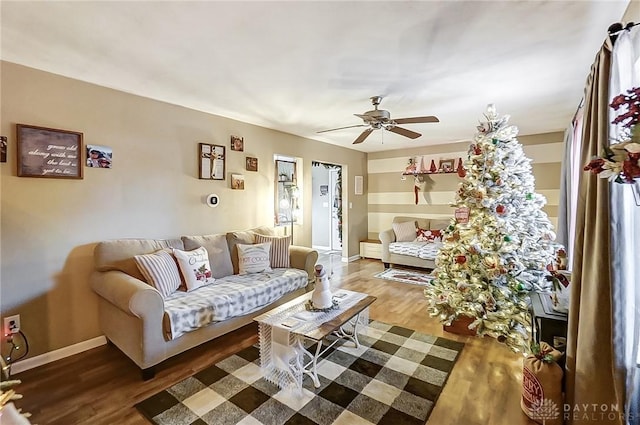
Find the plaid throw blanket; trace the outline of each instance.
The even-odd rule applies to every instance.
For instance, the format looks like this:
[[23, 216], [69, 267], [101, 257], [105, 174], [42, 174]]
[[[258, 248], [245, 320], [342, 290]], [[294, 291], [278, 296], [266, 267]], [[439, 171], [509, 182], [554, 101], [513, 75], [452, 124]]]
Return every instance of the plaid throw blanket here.
[[189, 292], [178, 291], [165, 299], [164, 331], [166, 340], [174, 339], [186, 333], [215, 322], [251, 313], [277, 300], [283, 296], [307, 285], [308, 277], [306, 271], [289, 268], [280, 268], [267, 272], [242, 275], [233, 275], [218, 279], [214, 283]]
[[392, 242], [389, 246], [389, 252], [391, 253], [411, 256], [423, 259], [435, 259], [439, 249], [442, 245], [441, 243], [427, 242]]

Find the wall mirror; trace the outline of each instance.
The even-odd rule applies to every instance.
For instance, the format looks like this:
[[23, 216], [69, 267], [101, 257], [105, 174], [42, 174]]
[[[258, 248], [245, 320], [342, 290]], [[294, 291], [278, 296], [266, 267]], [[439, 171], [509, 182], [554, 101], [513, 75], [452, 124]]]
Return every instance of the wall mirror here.
[[275, 160], [275, 225], [280, 226], [291, 225], [293, 228], [293, 223], [298, 222], [299, 208], [298, 198], [299, 194], [296, 162], [293, 160]]

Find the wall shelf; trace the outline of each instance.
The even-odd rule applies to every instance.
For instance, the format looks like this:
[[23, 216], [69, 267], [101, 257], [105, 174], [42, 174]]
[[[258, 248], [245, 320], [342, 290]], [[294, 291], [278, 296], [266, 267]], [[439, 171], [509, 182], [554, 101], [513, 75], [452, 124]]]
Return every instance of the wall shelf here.
[[402, 175], [407, 176], [425, 175], [434, 174], [453, 174], [457, 173], [456, 169], [451, 171], [437, 171], [433, 172], [429, 171], [421, 172], [403, 172]]

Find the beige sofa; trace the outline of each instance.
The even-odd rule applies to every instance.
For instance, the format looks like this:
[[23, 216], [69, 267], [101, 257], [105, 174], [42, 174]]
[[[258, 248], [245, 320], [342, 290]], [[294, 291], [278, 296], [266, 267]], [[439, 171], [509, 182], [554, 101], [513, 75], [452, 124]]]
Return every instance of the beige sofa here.
[[[421, 258], [414, 253], [410, 255], [408, 254], [401, 254], [390, 252], [390, 248], [391, 244], [396, 243], [396, 234], [392, 228], [379, 233], [379, 238], [382, 244], [382, 248], [381, 259], [386, 269], [393, 265], [401, 265], [431, 269], [435, 269], [435, 256], [429, 256], [429, 258]], [[444, 229], [451, 223], [451, 219], [445, 217], [435, 219], [395, 216], [392, 223], [401, 223], [409, 221], [415, 222], [417, 227], [421, 229]], [[415, 242], [413, 245], [430, 244], [426, 242]], [[434, 248], [431, 252], [437, 251]]]
[[[318, 253], [310, 248], [289, 246], [290, 269], [276, 269], [267, 276], [251, 275], [238, 276], [238, 257], [236, 243], [253, 243], [255, 234], [273, 235], [273, 229], [262, 227], [246, 231], [204, 236], [184, 236], [180, 239], [163, 240], [145, 239], [127, 239], [103, 241], [97, 245], [94, 252], [95, 270], [91, 277], [91, 287], [99, 296], [99, 319], [102, 331], [108, 340], [122, 351], [141, 368], [143, 379], [150, 379], [155, 375], [154, 366], [166, 359], [252, 322], [253, 317], [311, 290]], [[216, 282], [208, 287], [215, 288], [219, 282], [236, 279], [245, 279], [249, 276], [261, 285], [277, 274], [280, 281], [296, 275], [298, 289], [282, 294], [280, 298], [266, 305], [248, 305], [251, 310], [248, 314], [212, 322], [196, 329], [190, 330], [172, 338], [167, 328], [169, 298], [164, 298], [157, 289], [147, 283], [135, 263], [134, 256], [149, 253], [168, 248], [191, 250], [200, 246], [207, 248], [213, 273], [218, 269], [216, 263], [223, 262], [228, 265], [228, 259], [220, 256], [230, 256], [234, 271], [228, 271], [224, 277], [215, 276]], [[192, 297], [204, 288], [199, 288], [184, 294]], [[183, 296], [176, 290], [174, 298]]]

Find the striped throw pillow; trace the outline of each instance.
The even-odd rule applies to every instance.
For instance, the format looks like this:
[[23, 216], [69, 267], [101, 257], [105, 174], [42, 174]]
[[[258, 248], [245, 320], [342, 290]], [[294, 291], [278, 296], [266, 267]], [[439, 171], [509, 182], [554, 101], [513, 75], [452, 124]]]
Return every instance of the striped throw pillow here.
[[246, 244], [237, 244], [238, 255], [239, 273], [240, 275], [252, 273], [258, 273], [272, 270], [270, 266], [270, 254], [271, 242], [255, 244], [248, 245]]
[[417, 236], [417, 227], [415, 221], [408, 221], [404, 222], [400, 222], [392, 223], [392, 227], [394, 231], [396, 238], [396, 242], [411, 242], [415, 240]]
[[289, 268], [290, 266], [289, 246], [291, 245], [292, 236], [268, 236], [259, 234], [255, 234], [255, 243], [262, 243], [271, 242], [270, 261], [270, 266], [273, 268]]
[[165, 250], [161, 250], [150, 254], [140, 255], [136, 255], [134, 259], [138, 268], [149, 284], [157, 289], [161, 294], [165, 298], [175, 292], [181, 284], [180, 272], [173, 256]]

